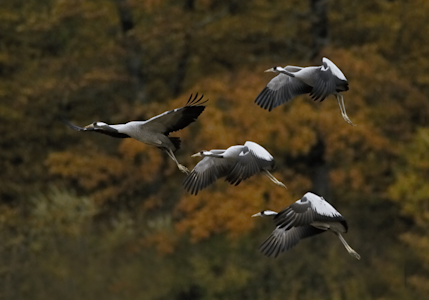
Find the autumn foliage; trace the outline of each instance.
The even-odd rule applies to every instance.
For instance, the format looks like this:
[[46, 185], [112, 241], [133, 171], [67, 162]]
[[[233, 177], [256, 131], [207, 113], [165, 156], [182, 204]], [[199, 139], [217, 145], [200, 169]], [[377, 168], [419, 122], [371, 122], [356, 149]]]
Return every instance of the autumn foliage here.
[[[138, 1], [134, 0], [24, 1], [3, 2], [0, 11], [0, 122], [1, 130], [0, 221], [1, 298], [7, 299], [356, 299], [424, 299], [429, 289], [428, 229], [429, 123], [429, 46], [427, 42], [429, 2], [425, 1], [282, 1]], [[195, 196], [186, 193], [181, 186], [184, 176], [165, 152], [131, 139], [116, 139], [94, 133], [72, 131], [60, 121], [63, 116], [82, 127], [96, 120], [112, 124], [145, 119], [184, 105], [191, 94], [198, 92], [209, 99], [205, 110], [194, 124], [170, 135], [182, 138], [181, 149], [175, 153], [179, 161], [191, 169], [199, 160], [190, 156], [200, 150], [221, 149], [250, 140], [263, 145], [275, 158], [277, 167], [273, 174], [287, 186], [288, 190], [276, 186], [261, 173], [233, 187], [221, 179]], [[251, 215], [264, 209], [281, 210], [309, 191], [321, 194], [337, 208], [349, 222], [348, 242], [362, 255], [362, 262], [352, 261], [335, 237], [327, 235], [304, 241], [275, 260], [267, 259], [256, 249], [274, 227], [269, 219], [252, 220]], [[317, 103], [302, 95], [268, 113], [252, 102], [273, 76], [263, 71], [275, 65], [319, 65], [323, 56], [330, 58], [346, 75], [351, 89], [343, 93], [348, 116], [358, 126], [352, 127], [343, 120], [334, 96]], [[313, 27], [318, 18], [325, 18], [327, 36], [319, 36]]]

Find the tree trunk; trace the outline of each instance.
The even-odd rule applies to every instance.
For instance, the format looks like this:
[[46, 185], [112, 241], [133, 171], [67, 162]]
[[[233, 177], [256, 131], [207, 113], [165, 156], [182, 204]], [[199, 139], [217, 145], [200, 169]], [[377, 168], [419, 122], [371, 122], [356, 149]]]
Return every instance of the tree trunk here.
[[330, 197], [329, 180], [329, 168], [326, 162], [324, 157], [325, 153], [325, 143], [319, 136], [318, 142], [314, 145], [310, 151], [309, 156], [309, 165], [312, 171], [311, 176], [313, 186], [312, 189], [315, 193], [328, 198]]
[[[184, 35], [184, 45], [181, 54], [179, 58], [177, 67], [177, 71], [174, 78], [173, 77], [172, 88], [174, 97], [176, 97], [182, 92], [183, 88], [183, 82], [186, 75], [188, 64], [191, 54], [192, 33], [193, 28], [191, 24], [190, 24]], [[192, 13], [195, 8], [195, 0], [186, 0], [183, 8], [186, 13]]]
[[145, 83], [145, 75], [143, 71], [141, 55], [143, 51], [142, 47], [131, 33], [135, 26], [132, 14], [132, 10], [127, 0], [114, 0], [117, 7], [118, 14], [123, 36], [123, 46], [126, 50], [127, 54], [126, 59], [126, 67], [133, 81], [133, 97], [136, 102], [146, 102]]
[[310, 60], [318, 59], [321, 51], [328, 43], [328, 9], [328, 5], [327, 0], [310, 0], [310, 9], [312, 37], [312, 50], [310, 54]]

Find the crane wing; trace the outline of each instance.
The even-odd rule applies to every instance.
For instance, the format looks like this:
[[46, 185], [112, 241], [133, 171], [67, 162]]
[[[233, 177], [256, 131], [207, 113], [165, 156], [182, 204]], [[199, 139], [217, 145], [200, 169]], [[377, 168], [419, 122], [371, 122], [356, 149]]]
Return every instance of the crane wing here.
[[307, 193], [304, 197], [308, 197], [312, 206], [312, 208], [315, 212], [314, 221], [330, 223], [331, 222], [340, 222], [344, 227], [346, 233], [348, 229], [347, 222], [341, 214], [329, 203], [322, 197], [317, 196], [313, 194], [314, 195], [307, 195], [311, 193]]
[[272, 232], [268, 238], [264, 241], [260, 247], [261, 252], [265, 255], [269, 257], [277, 257], [281, 253], [293, 247], [302, 239], [316, 235], [325, 231], [309, 225], [305, 225], [307, 226], [293, 227], [288, 230], [283, 229], [285, 228], [278, 227]]
[[209, 100], [202, 101], [203, 95], [197, 100], [198, 92], [192, 100], [192, 95], [191, 95], [186, 105], [186, 106], [165, 112], [150, 119], [144, 122], [141, 126], [144, 126], [145, 130], [149, 130], [161, 133], [167, 135], [171, 132], [177, 131], [183, 129], [191, 123], [195, 121], [204, 110], [205, 108], [204, 103]]
[[222, 158], [212, 157], [206, 156], [197, 164], [191, 172], [185, 179], [183, 183], [183, 187], [189, 192], [195, 195], [201, 190], [205, 188], [214, 182], [219, 178], [226, 176], [228, 172], [231, 167], [231, 163], [227, 160]]
[[232, 184], [237, 185], [242, 181], [245, 180], [258, 173], [263, 169], [272, 169], [274, 166], [274, 161], [272, 156], [261, 146], [253, 142], [247, 141], [241, 151], [236, 160], [236, 162], [226, 178], [226, 180]]
[[261, 168], [257, 160], [253, 154], [249, 151], [247, 147], [243, 147], [243, 151], [237, 158], [235, 163], [229, 172], [225, 180], [231, 184], [238, 185], [242, 181], [260, 172]]
[[314, 76], [315, 82], [310, 94], [313, 100], [318, 100], [323, 101], [327, 96], [336, 92], [336, 78], [333, 74], [331, 69], [327, 63], [323, 61], [323, 64], [320, 68], [315, 70], [315, 74]]
[[289, 101], [297, 96], [304, 94], [310, 93], [312, 91], [312, 87], [306, 84], [300, 80], [294, 77], [289, 76], [284, 74], [279, 74], [275, 77], [274, 77], [260, 93], [255, 100], [255, 103], [261, 107], [270, 111], [274, 108], [280, 105]]
[[263, 147], [256, 143], [251, 141], [245, 141], [247, 142], [243, 145], [248, 148], [252, 155], [254, 156], [261, 168], [267, 168], [274, 165], [274, 159], [272, 155]]
[[298, 201], [292, 204], [288, 207], [279, 212], [273, 219], [274, 223], [280, 228], [287, 230], [293, 227], [308, 225], [314, 221], [315, 217], [315, 213], [312, 208], [310, 201], [302, 202], [299, 199]]

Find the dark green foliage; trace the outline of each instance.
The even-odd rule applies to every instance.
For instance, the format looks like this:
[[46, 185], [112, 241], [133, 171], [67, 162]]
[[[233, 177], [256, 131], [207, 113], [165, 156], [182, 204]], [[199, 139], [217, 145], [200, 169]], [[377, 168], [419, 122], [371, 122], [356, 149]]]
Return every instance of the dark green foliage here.
[[[427, 34], [428, 1], [286, 1], [166, 1], [102, 0], [46, 1], [3, 1], [0, 10], [0, 221], [0, 298], [7, 299], [310, 299], [423, 299], [428, 294], [428, 181], [429, 69]], [[277, 160], [276, 176], [289, 187], [287, 191], [272, 185], [265, 177], [259, 175], [233, 187], [220, 180], [196, 197], [187, 194], [180, 186], [184, 177], [163, 151], [129, 139], [122, 140], [70, 130], [59, 120], [62, 116], [82, 127], [94, 121], [117, 123], [145, 119], [185, 104], [190, 94], [200, 92], [210, 101], [197, 121], [174, 135], [182, 140], [177, 159], [190, 167], [197, 163], [190, 155], [204, 149], [225, 148], [251, 139], [267, 148]], [[263, 209], [281, 210], [310, 190], [321, 193], [343, 214], [349, 225], [348, 242], [363, 258], [359, 262], [350, 257], [334, 235], [327, 233], [304, 241], [276, 259], [268, 259], [256, 250], [274, 227], [270, 220], [253, 220], [249, 216]], [[343, 122], [334, 96], [316, 104], [308, 97], [299, 97], [269, 113], [252, 102], [272, 76], [262, 72], [275, 65], [318, 65], [324, 55], [336, 63], [348, 78], [351, 89], [344, 94], [348, 114], [356, 127]]]

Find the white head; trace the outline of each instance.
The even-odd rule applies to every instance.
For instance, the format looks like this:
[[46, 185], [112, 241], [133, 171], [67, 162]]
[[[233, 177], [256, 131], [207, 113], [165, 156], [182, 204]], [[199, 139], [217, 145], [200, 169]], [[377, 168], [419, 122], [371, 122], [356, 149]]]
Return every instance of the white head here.
[[209, 155], [210, 152], [206, 150], [202, 150], [202, 151], [196, 153], [191, 156], [192, 157], [203, 157]]
[[201, 151], [192, 155], [191, 157], [204, 157], [208, 156], [213, 157], [223, 157], [224, 150], [212, 150], [210, 151], [204, 150]]
[[106, 123], [102, 122], [94, 122], [94, 124], [93, 122], [94, 126], [110, 126]]
[[284, 71], [285, 71], [285, 69], [281, 67], [277, 66], [274, 67], [266, 70], [263, 72], [271, 72], [278, 73]]
[[277, 212], [269, 210], [266, 210], [262, 211], [256, 214], [252, 215], [252, 217], [265, 217], [274, 216], [278, 214]]
[[98, 127], [109, 126], [107, 123], [101, 122], [94, 122], [84, 127], [85, 128], [94, 128]]

